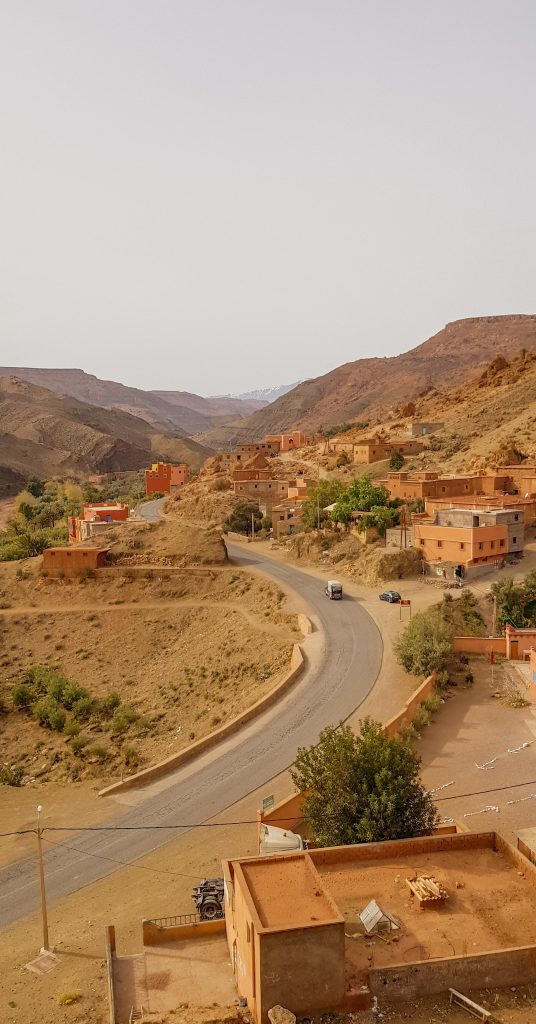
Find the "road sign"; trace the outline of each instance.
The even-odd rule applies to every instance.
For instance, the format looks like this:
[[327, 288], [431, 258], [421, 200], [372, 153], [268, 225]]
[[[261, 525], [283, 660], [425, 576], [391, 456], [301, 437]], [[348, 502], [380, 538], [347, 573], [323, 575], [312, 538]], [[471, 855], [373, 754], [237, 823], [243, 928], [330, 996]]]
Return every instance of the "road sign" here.
[[401, 599], [399, 603], [402, 605], [406, 606], [410, 606], [411, 604], [411, 600], [407, 599]]

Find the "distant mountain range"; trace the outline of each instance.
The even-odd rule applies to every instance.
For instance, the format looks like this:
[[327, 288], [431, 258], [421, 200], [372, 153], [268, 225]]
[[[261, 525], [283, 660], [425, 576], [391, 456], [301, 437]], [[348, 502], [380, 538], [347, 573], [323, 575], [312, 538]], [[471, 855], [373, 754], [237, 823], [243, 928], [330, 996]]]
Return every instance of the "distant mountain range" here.
[[298, 386], [301, 380], [292, 384], [277, 386], [266, 388], [262, 388], [243, 393], [223, 396], [215, 396], [215, 399], [209, 400], [216, 400], [220, 397], [230, 399], [236, 399], [247, 402], [252, 401], [256, 401], [265, 404], [269, 404], [273, 402]]
[[58, 476], [81, 475], [140, 469], [158, 460], [186, 462], [195, 470], [201, 466], [211, 451], [190, 438], [173, 432], [161, 424], [153, 423], [120, 409], [107, 409], [43, 388], [14, 376], [0, 377], [0, 495], [15, 493], [22, 488], [29, 476], [36, 475], [44, 479]]
[[60, 369], [17, 367], [0, 367], [0, 376], [13, 376], [62, 395], [66, 395], [95, 406], [127, 412], [160, 426], [174, 433], [189, 436], [247, 415], [261, 408], [267, 403], [252, 399], [248, 400], [229, 396], [212, 399], [181, 391], [148, 391], [126, 386], [117, 382], [101, 379], [80, 369]]
[[536, 350], [536, 315], [510, 315], [472, 318], [448, 323], [439, 333], [413, 349], [396, 357], [360, 359], [346, 364], [325, 375], [293, 385], [208, 398], [181, 391], [145, 391], [95, 377], [78, 369], [0, 368], [0, 493], [11, 493], [30, 476], [137, 469], [159, 458], [186, 462], [197, 469], [213, 450], [229, 448], [241, 440], [260, 440], [267, 434], [297, 427], [309, 432], [356, 420], [372, 424], [400, 414], [408, 402], [464, 385], [499, 355], [509, 361], [524, 351]]

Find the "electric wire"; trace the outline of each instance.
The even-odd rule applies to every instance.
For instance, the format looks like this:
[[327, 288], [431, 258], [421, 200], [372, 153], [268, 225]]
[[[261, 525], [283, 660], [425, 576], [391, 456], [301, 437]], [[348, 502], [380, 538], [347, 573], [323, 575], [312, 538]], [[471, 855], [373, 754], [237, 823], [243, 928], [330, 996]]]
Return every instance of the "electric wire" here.
[[[246, 819], [238, 821], [198, 823], [186, 823], [163, 825], [132, 825], [98, 826], [42, 826], [41, 833], [47, 832], [110, 832], [133, 831], [168, 830], [191, 830], [195, 829], [233, 827], [258, 824], [258, 819]], [[503, 786], [440, 797], [436, 799], [434, 803], [465, 799], [473, 796], [488, 795], [494, 793], [520, 788], [530, 785], [536, 785], [536, 779]], [[27, 829], [23, 830], [0, 833], [0, 838], [30, 834], [37, 834], [37, 829]], [[288, 822], [288, 817], [277, 819], [271, 819], [271, 823]]]

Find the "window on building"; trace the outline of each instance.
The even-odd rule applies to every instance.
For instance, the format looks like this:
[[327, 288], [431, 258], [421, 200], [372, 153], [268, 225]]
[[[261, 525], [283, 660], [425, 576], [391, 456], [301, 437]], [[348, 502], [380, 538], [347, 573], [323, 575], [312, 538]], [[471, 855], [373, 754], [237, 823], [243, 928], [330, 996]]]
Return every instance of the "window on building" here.
[[492, 540], [490, 543], [491, 550], [492, 548], [493, 550], [495, 546], [495, 542]]
[[460, 542], [460, 550], [464, 550], [465, 548], [465, 544], [464, 542]]
[[420, 545], [424, 546], [425, 542], [423, 538], [422, 537], [419, 541]]
[[437, 546], [438, 548], [442, 548], [443, 546], [443, 542], [442, 540], [438, 540], [437, 542]]
[[515, 545], [517, 542], [517, 537], [513, 537], [512, 540]]
[[483, 550], [483, 544], [481, 541], [479, 544], [479, 550]]
[[500, 547], [504, 547], [505, 542], [504, 539], [501, 539], [499, 543], [500, 543]]
[[514, 518], [517, 523], [519, 516], [518, 518], [518, 514], [516, 514], [515, 513]]

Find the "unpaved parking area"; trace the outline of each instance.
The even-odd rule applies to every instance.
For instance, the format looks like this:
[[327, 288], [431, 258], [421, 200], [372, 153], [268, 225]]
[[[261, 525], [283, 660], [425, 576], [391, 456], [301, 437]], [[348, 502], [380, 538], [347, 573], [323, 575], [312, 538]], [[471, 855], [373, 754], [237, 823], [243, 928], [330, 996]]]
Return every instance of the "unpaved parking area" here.
[[[492, 695], [500, 682], [503, 669], [500, 665], [495, 665], [493, 686], [491, 676], [491, 667], [486, 661], [473, 659], [470, 666], [476, 680], [470, 688], [457, 687], [442, 707], [432, 725], [425, 731], [418, 748], [423, 760], [422, 779], [429, 789], [447, 787], [436, 794], [437, 805], [442, 815], [453, 818], [471, 831], [496, 830], [516, 846], [515, 830], [536, 825], [536, 705], [519, 708], [508, 707]], [[484, 810], [488, 806], [499, 810]]]

